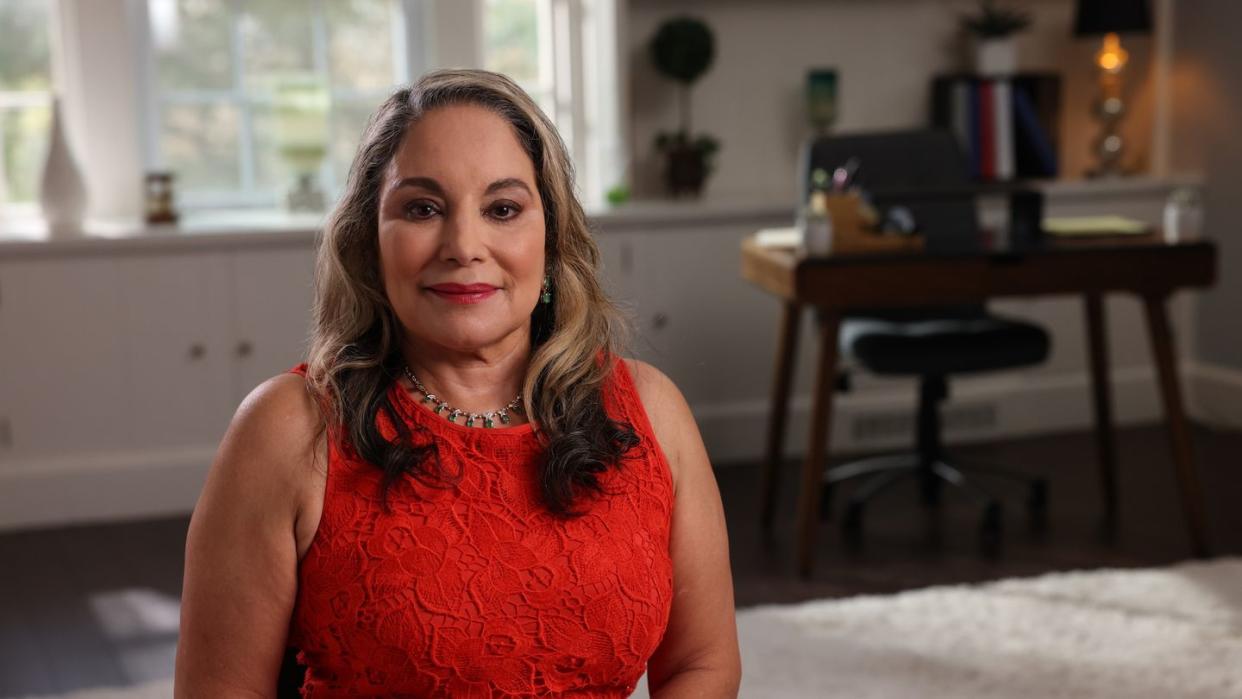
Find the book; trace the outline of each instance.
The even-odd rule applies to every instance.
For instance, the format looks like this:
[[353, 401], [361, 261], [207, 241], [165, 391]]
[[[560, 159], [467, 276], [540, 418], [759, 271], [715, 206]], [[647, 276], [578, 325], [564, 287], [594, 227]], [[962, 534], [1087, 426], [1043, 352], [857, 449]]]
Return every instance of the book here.
[[1043, 177], [1054, 177], [1058, 171], [1057, 155], [1045, 128], [1040, 122], [1036, 109], [1025, 89], [1014, 85], [1012, 99], [1014, 115], [1015, 149], [1017, 171]]
[[[1055, 177], [1059, 171], [1058, 145], [1059, 141], [1060, 77], [1051, 73], [1021, 73], [1002, 79], [960, 74], [937, 76], [932, 82], [932, 125], [949, 130], [957, 137], [966, 160], [971, 178], [976, 181], [1039, 177]], [[990, 109], [984, 107], [983, 92], [990, 93]]]
[[993, 116], [994, 122], [993, 127], [995, 147], [995, 179], [1003, 181], [1012, 180], [1015, 176], [1014, 128], [1010, 86], [1009, 82], [1003, 79], [998, 79], [991, 84], [994, 99]]
[[997, 176], [996, 166], [997, 162], [996, 146], [997, 146], [995, 129], [996, 125], [995, 112], [995, 101], [992, 81], [984, 80], [979, 83], [978, 115], [979, 127], [979, 140], [980, 144], [977, 156], [979, 167], [980, 178], [987, 181], [995, 180]]
[[[968, 159], [973, 160], [971, 148], [973, 128], [971, 105], [973, 85], [964, 81], [958, 81], [951, 86], [951, 103], [947, 120], [951, 125], [952, 130]], [[977, 177], [977, 169], [971, 165], [970, 170], [972, 179]]]

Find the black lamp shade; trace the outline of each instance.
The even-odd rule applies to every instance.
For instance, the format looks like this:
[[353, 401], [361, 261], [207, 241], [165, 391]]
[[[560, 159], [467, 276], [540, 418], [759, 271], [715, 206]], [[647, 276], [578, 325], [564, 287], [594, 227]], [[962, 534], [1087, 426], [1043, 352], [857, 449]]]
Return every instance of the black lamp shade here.
[[1111, 33], [1149, 33], [1152, 25], [1151, 16], [1148, 0], [1078, 0], [1074, 33], [1078, 36], [1093, 36]]

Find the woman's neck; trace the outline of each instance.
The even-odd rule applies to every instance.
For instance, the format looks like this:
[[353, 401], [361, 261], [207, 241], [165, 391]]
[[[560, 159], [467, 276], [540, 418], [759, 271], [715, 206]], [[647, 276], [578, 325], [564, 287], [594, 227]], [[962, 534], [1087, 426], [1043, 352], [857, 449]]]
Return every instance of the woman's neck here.
[[530, 339], [528, 334], [524, 337], [508, 338], [495, 346], [467, 352], [457, 351], [424, 343], [407, 343], [404, 352], [409, 367], [428, 392], [449, 403], [453, 408], [472, 413], [483, 413], [500, 409], [510, 403], [521, 391], [530, 357]]

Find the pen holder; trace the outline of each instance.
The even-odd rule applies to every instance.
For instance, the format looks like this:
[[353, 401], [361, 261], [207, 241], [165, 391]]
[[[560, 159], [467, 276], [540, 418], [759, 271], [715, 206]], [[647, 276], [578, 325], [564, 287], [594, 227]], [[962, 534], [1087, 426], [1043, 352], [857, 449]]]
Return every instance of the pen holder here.
[[900, 236], [884, 234], [878, 230], [878, 215], [856, 192], [833, 192], [826, 195], [826, 206], [832, 221], [834, 253], [849, 253], [914, 251], [923, 250], [923, 236]]

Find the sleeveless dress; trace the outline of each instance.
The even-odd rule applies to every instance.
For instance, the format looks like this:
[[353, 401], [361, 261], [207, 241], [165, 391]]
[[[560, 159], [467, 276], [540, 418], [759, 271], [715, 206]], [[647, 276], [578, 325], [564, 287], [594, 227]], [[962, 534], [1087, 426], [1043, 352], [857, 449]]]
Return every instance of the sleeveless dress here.
[[[666, 629], [672, 598], [672, 566], [669, 551], [673, 490], [669, 466], [656, 440], [625, 362], [619, 359], [603, 390], [605, 409], [614, 420], [630, 423], [642, 441], [614, 467], [598, 475], [607, 495], [580, 499], [575, 507], [586, 514], [568, 521], [547, 513], [540, 502], [537, 469], [541, 449], [531, 425], [486, 429], [455, 424], [423, 407], [396, 381], [390, 389], [391, 400], [413, 431], [424, 426], [434, 437], [444, 473], [462, 473], [457, 485], [439, 490], [404, 478], [391, 487], [387, 514], [378, 497], [381, 471], [341, 444], [331, 444], [321, 521], [298, 571], [299, 587], [288, 640], [307, 670], [301, 691], [304, 697], [626, 697], [632, 693]], [[392, 425], [381, 411], [376, 423], [387, 439], [395, 436]], [[305, 376], [305, 363], [290, 370]]]

